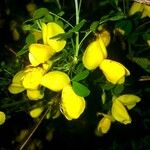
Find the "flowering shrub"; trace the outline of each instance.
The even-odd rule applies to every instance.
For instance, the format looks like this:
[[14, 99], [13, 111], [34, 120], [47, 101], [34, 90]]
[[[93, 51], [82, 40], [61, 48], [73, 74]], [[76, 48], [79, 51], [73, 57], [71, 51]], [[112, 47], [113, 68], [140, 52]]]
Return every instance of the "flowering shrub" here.
[[[150, 72], [149, 68], [144, 66], [149, 66], [149, 60], [145, 58], [140, 58], [146, 63], [143, 65], [138, 57], [131, 50], [131, 46], [138, 42], [137, 37], [134, 33], [132, 19], [136, 18], [140, 20], [149, 18], [150, 6], [134, 2], [133, 3], [126, 13], [121, 10], [117, 1], [114, 1], [118, 9], [116, 12], [112, 12], [89, 24], [80, 16], [81, 6], [82, 0], [78, 3], [78, 0], [75, 0], [76, 20], [76, 24], [74, 25], [65, 19], [59, 14], [52, 13], [48, 9], [44, 8], [36, 9], [34, 4], [34, 12], [31, 19], [25, 22], [23, 28], [27, 33], [26, 42], [25, 46], [16, 54], [19, 59], [24, 56], [26, 61], [14, 74], [8, 87], [8, 91], [12, 94], [21, 94], [23, 95], [22, 99], [28, 103], [28, 108], [24, 107], [23, 111], [25, 111], [34, 119], [54, 119], [62, 117], [67, 121], [71, 121], [79, 119], [84, 119], [88, 110], [90, 109], [89, 101], [93, 101], [95, 98], [90, 99], [90, 96], [96, 93], [94, 88], [99, 89], [99, 95], [93, 96], [96, 97], [101, 96], [98, 108], [99, 108], [95, 114], [98, 120], [95, 126], [95, 133], [98, 137], [108, 133], [111, 128], [111, 124], [117, 123], [124, 125], [132, 124], [132, 118], [130, 115], [130, 110], [135, 108], [137, 103], [144, 100], [141, 99], [141, 94], [128, 90], [130, 84], [130, 79], [132, 79], [134, 74], [130, 66], [127, 61], [131, 61], [136, 63], [144, 69], [145, 71]], [[115, 43], [115, 38], [119, 38], [120, 42], [116, 44], [121, 45], [122, 52], [117, 53], [113, 47]], [[149, 33], [145, 32], [143, 36], [145, 47], [150, 46], [147, 43], [150, 39]], [[4, 112], [0, 112], [0, 125], [4, 124], [8, 112], [6, 110], [6, 117]], [[127, 51], [123, 57], [119, 58], [119, 54], [123, 53]], [[31, 10], [31, 6], [27, 8]], [[117, 57], [114, 57], [115, 53]], [[121, 60], [122, 58], [126, 61]]]

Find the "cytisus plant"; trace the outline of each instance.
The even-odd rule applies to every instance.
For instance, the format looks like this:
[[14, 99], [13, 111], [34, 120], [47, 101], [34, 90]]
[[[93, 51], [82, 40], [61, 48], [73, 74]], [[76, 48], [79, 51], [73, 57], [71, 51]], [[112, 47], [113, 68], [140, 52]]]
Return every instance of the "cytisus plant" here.
[[[45, 8], [40, 8], [35, 11], [32, 18], [26, 21], [23, 25], [23, 29], [28, 32], [25, 43], [25, 45], [17, 54], [20, 58], [24, 55], [28, 60], [22, 65], [25, 67], [20, 70], [16, 71], [8, 88], [10, 93], [15, 94], [23, 93], [24, 97], [31, 105], [26, 111], [34, 119], [42, 117], [44, 114], [45, 119], [61, 117], [65, 117], [69, 121], [80, 118], [85, 115], [85, 111], [89, 106], [87, 100], [91, 94], [95, 92], [91, 85], [93, 85], [99, 88], [99, 93], [101, 96], [100, 108], [96, 115], [99, 119], [95, 132], [99, 136], [107, 133], [114, 122], [118, 122], [124, 125], [130, 124], [132, 123], [132, 119], [130, 115], [130, 110], [134, 108], [141, 100], [140, 96], [133, 93], [129, 93], [123, 90], [128, 87], [126, 78], [132, 78], [132, 74], [125, 64], [114, 57], [111, 57], [112, 52], [111, 51], [115, 36], [119, 36], [124, 40], [131, 34], [132, 26], [133, 26], [129, 18], [134, 16], [137, 12], [141, 12], [139, 20], [149, 16], [150, 6], [134, 2], [128, 13], [124, 13], [121, 8], [115, 11], [117, 12], [110, 12], [108, 15], [100, 17], [100, 19], [88, 25], [88, 23], [85, 19], [81, 20], [80, 12], [82, 7], [81, 6], [82, 1], [74, 0], [75, 8], [75, 17], [76, 23], [73, 24], [63, 18], [63, 12], [56, 14]], [[2, 112], [0, 112], [0, 124], [3, 124], [7, 116]], [[146, 33], [144, 37], [146, 41], [150, 40]], [[132, 45], [131, 38], [127, 42]], [[111, 23], [113, 24], [111, 28], [108, 27]], [[123, 46], [121, 42], [116, 44]], [[95, 79], [94, 73], [98, 74]], [[129, 53], [128, 57], [130, 60], [131, 56]], [[123, 57], [127, 60], [127, 55]], [[127, 49], [126, 45], [123, 49]]]

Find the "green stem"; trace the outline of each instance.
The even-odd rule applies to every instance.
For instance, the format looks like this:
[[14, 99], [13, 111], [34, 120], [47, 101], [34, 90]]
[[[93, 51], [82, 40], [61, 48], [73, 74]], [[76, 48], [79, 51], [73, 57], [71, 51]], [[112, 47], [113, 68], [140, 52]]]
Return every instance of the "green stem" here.
[[[79, 50], [79, 32], [76, 32], [76, 41], [75, 52], [74, 59], [74, 63], [77, 63], [78, 56]], [[79, 23], [79, 9], [78, 0], [75, 0], [75, 5], [76, 19], [76, 25], [80, 24]], [[80, 2], [80, 7], [81, 5], [81, 0]]]

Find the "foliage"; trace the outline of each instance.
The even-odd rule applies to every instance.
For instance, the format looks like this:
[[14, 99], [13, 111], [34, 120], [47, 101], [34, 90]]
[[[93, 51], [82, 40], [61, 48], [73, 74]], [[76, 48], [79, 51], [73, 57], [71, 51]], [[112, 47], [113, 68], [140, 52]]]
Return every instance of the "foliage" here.
[[[18, 115], [23, 114], [23, 118], [29, 118], [30, 127], [32, 123], [36, 123], [31, 132], [28, 125], [20, 129], [20, 133], [14, 141], [16, 145], [21, 144], [20, 149], [26, 148], [28, 142], [33, 145], [33, 149], [40, 147], [46, 147], [42, 142], [42, 138], [31, 140], [31, 136], [40, 128], [44, 128], [42, 132], [45, 132], [46, 141], [52, 141], [53, 137], [58, 131], [62, 132], [61, 126], [68, 125], [64, 131], [88, 135], [87, 131], [89, 127], [94, 139], [99, 138], [112, 140], [111, 144], [112, 148], [103, 143], [102, 149], [126, 149], [129, 144], [132, 149], [140, 149], [141, 145], [137, 144], [136, 139], [133, 135], [126, 137], [130, 144], [126, 142], [124, 148], [117, 143], [119, 137], [119, 132], [125, 133], [136, 132], [142, 125], [143, 132], [147, 132], [150, 121], [148, 117], [149, 111], [146, 101], [150, 98], [148, 94], [150, 90], [149, 84], [150, 76], [149, 44], [150, 36], [149, 23], [149, 13], [150, 6], [134, 2], [114, 0], [99, 1], [87, 2], [86, 6], [82, 0], [76, 0], [62, 4], [59, 0], [55, 1], [48, 0], [43, 2], [49, 4], [49, 8], [41, 3], [37, 9], [36, 3], [30, 2], [27, 6], [27, 10], [30, 17], [24, 18], [20, 25], [20, 32], [15, 22], [10, 24], [14, 46], [13, 44], [11, 49], [9, 44], [5, 44], [3, 48], [8, 50], [6, 59], [2, 60], [0, 64], [0, 71], [1, 75], [0, 82], [0, 94], [1, 98], [0, 103], [0, 128], [4, 128], [11, 125], [11, 121]], [[149, 146], [148, 143], [150, 136], [141, 134], [146, 140], [140, 139], [146, 150]], [[72, 7], [71, 11], [67, 6]], [[88, 10], [87, 15], [84, 10]], [[115, 139], [110, 135], [115, 135]], [[68, 126], [72, 126], [71, 130]], [[98, 143], [97, 147], [101, 146]], [[93, 12], [89, 11], [91, 8]]]

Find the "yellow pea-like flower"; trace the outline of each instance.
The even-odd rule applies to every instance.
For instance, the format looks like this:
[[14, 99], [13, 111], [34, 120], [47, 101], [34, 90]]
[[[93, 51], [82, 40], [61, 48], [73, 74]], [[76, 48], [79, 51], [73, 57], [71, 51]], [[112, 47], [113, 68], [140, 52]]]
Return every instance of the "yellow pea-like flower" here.
[[44, 72], [43, 68], [39, 67], [35, 68], [29, 68], [29, 72], [28, 70], [26, 70], [26, 74], [25, 75], [22, 83], [24, 88], [27, 89], [31, 90], [35, 90], [38, 89], [39, 86], [41, 82], [42, 76], [44, 75], [45, 71]]
[[121, 84], [125, 82], [125, 76], [131, 75], [130, 74], [130, 73], [128, 69], [120, 63], [112, 60], [106, 59], [104, 59], [101, 63], [99, 67], [101, 69], [105, 76], [108, 81], [114, 84]]
[[0, 125], [1, 125], [5, 122], [6, 118], [6, 116], [4, 112], [0, 111]]
[[103, 41], [106, 48], [109, 44], [111, 39], [110, 33], [105, 29], [101, 31], [103, 32], [100, 33], [101, 40], [102, 38]]
[[44, 109], [42, 108], [44, 107], [40, 107], [32, 109], [29, 113], [32, 118], [38, 118], [42, 113]]
[[52, 38], [60, 34], [65, 33], [64, 29], [60, 26], [54, 22], [51, 22], [47, 24], [43, 23], [42, 24], [42, 28], [43, 40], [44, 44], [48, 44], [55, 52], [59, 52], [60, 51], [65, 47], [66, 43], [66, 41], [61, 39], [56, 38]]
[[20, 72], [16, 73], [12, 80], [11, 86], [10, 84], [8, 88], [8, 89], [10, 93], [15, 94], [17, 94], [24, 91], [25, 89], [22, 84], [22, 83], [24, 76], [25, 72], [23, 71], [18, 71]]
[[144, 5], [140, 3], [136, 2], [133, 2], [130, 8], [129, 13], [130, 16], [135, 14], [137, 12], [142, 12], [144, 8]]
[[10, 85], [9, 85], [8, 89], [10, 93], [15, 94], [17, 94], [23, 92], [25, 89], [21, 84], [13, 83]]
[[39, 100], [43, 98], [44, 97], [44, 93], [40, 90], [36, 89], [38, 90], [27, 90], [27, 95], [30, 101], [31, 100]]
[[97, 127], [96, 132], [97, 135], [101, 135], [106, 134], [109, 130], [111, 126], [111, 119], [109, 117], [105, 117], [105, 115], [99, 122]]
[[54, 51], [50, 46], [42, 44], [37, 44], [37, 43], [35, 44], [31, 44], [29, 48], [29, 59], [30, 63], [34, 66], [36, 66], [42, 63], [44, 63], [50, 59], [55, 53]]
[[84, 101], [84, 97], [78, 96], [73, 90], [71, 86], [72, 85], [68, 85], [64, 87], [62, 91], [61, 102], [61, 111], [68, 120], [76, 119], [80, 117], [80, 116], [83, 112], [85, 108], [86, 104], [85, 99]]
[[61, 71], [51, 71], [49, 72], [42, 77], [41, 85], [42, 85], [53, 91], [57, 92], [62, 90], [64, 87], [70, 83], [70, 79], [68, 75], [65, 73]]
[[144, 5], [144, 10], [142, 14], [141, 18], [148, 17], [150, 17], [150, 6], [148, 5]]
[[126, 94], [122, 95], [116, 98], [116, 100], [118, 100], [119, 101], [129, 109], [132, 109], [136, 104], [137, 103], [141, 101], [141, 98], [135, 95], [131, 94]]
[[123, 104], [119, 101], [115, 99], [113, 102], [111, 110], [111, 113], [114, 119], [119, 122], [126, 125], [127, 124], [131, 123], [131, 119], [126, 109]]
[[103, 42], [100, 36], [96, 39], [96, 40], [90, 43], [87, 47], [84, 53], [83, 54], [82, 61], [85, 67], [89, 70], [93, 70], [97, 68], [103, 60], [103, 59], [107, 57], [107, 51]]

